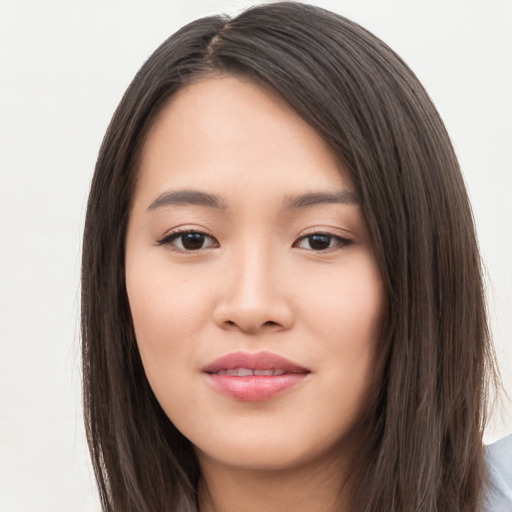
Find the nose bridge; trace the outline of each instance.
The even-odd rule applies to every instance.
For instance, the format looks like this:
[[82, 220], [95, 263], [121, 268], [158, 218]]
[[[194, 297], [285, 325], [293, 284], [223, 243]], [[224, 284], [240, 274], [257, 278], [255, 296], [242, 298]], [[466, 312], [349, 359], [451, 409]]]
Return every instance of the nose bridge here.
[[255, 331], [264, 326], [280, 327], [288, 327], [292, 319], [290, 305], [287, 300], [285, 290], [280, 286], [279, 271], [280, 261], [269, 240], [263, 237], [253, 238], [249, 237], [234, 248], [227, 263], [225, 285], [221, 303], [219, 304], [217, 322], [226, 325], [234, 325], [245, 331]]
[[230, 293], [232, 294], [232, 298], [245, 307], [262, 307], [262, 304], [269, 303], [273, 294], [277, 292], [277, 282], [271, 278], [274, 274], [277, 263], [275, 256], [273, 257], [272, 250], [268, 242], [261, 237], [258, 241], [248, 240], [241, 244], [233, 255], [231, 263], [233, 273]]

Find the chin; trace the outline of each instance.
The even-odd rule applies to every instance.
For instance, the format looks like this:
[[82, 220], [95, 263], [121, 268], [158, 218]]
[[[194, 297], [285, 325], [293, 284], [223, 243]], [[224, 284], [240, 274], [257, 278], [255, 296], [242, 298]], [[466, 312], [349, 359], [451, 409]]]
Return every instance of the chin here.
[[301, 434], [297, 432], [291, 436], [285, 432], [279, 436], [266, 435], [262, 433], [255, 433], [251, 436], [242, 436], [237, 438], [232, 435], [225, 438], [209, 438], [206, 443], [195, 444], [195, 449], [200, 463], [207, 461], [244, 470], [274, 471], [289, 470], [332, 459], [340, 459], [339, 450], [332, 444], [341, 446], [343, 443], [330, 442], [326, 439], [311, 440], [306, 433]]

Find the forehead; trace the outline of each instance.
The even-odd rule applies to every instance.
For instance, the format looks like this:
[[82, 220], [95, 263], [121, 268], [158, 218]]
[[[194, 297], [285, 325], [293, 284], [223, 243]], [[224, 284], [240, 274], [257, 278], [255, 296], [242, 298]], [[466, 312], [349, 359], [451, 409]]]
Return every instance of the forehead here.
[[337, 190], [350, 187], [345, 168], [322, 137], [295, 112], [285, 101], [263, 86], [231, 76], [205, 78], [183, 88], [164, 106], [147, 135], [140, 162], [139, 191], [149, 192], [171, 187], [207, 187], [214, 192], [224, 195], [235, 189], [243, 189], [254, 194], [263, 190], [267, 193], [287, 188], [289, 194], [303, 193], [305, 189]]

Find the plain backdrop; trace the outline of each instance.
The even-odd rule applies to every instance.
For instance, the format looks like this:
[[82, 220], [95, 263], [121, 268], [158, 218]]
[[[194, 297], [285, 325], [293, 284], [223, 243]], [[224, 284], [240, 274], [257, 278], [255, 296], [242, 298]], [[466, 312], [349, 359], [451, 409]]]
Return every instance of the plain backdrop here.
[[[235, 14], [255, 1], [148, 1], [0, 0], [0, 512], [86, 512], [100, 510], [89, 464], [81, 418], [79, 338], [78, 331], [80, 243], [87, 194], [99, 145], [112, 113], [135, 72], [156, 46], [182, 25], [200, 16], [222, 12]], [[342, 0], [310, 2], [341, 13], [376, 33], [403, 57], [423, 82], [445, 120], [460, 159], [469, 190], [489, 280], [488, 291], [492, 326], [507, 389], [511, 392], [512, 263], [512, 0]], [[486, 438], [489, 442], [512, 430], [511, 406], [505, 402], [497, 411]]]

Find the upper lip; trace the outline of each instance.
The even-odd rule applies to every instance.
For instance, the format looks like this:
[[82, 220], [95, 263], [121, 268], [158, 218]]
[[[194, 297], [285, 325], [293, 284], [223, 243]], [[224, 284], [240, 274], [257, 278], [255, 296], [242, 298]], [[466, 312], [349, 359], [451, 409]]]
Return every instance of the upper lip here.
[[238, 368], [244, 368], [256, 370], [271, 370], [269, 369], [283, 370], [287, 373], [309, 373], [308, 369], [290, 360], [276, 354], [269, 352], [247, 353], [249, 352], [233, 352], [219, 358], [210, 363], [202, 369], [204, 373], [216, 373], [222, 370], [226, 370]]

